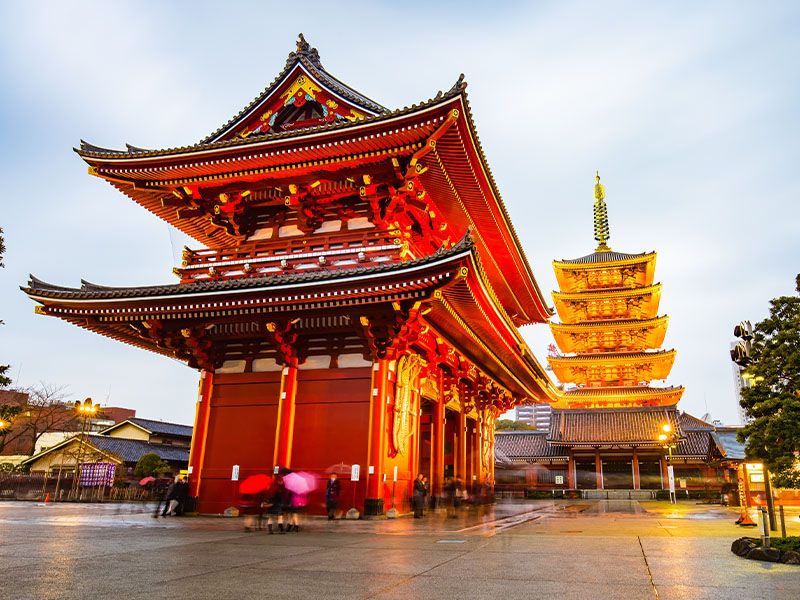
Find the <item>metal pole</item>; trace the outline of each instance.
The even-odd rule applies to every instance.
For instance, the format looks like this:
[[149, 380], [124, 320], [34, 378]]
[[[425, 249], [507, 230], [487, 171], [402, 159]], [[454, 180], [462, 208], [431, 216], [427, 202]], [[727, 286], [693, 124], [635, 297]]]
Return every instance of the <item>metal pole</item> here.
[[771, 531], [777, 531], [777, 525], [775, 516], [774, 503], [770, 478], [770, 474], [766, 464], [763, 465], [763, 470], [765, 486], [765, 491], [767, 503], [767, 507], [769, 519], [769, 523]]
[[760, 513], [761, 517], [763, 534], [762, 532], [762, 546], [765, 548], [770, 548], [770, 531], [768, 525], [767, 509], [763, 505], [760, 509]]

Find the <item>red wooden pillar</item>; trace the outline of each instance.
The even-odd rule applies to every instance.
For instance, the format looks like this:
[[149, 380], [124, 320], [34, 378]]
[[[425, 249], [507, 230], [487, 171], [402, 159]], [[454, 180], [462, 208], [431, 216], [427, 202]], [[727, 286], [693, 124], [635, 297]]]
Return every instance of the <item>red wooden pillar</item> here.
[[641, 489], [640, 484], [640, 473], [639, 466], [638, 453], [636, 449], [634, 449], [632, 459], [633, 481], [633, 487], [635, 491]]
[[289, 468], [291, 464], [293, 441], [295, 406], [297, 386], [297, 366], [285, 366], [282, 373], [281, 388], [277, 419], [274, 458], [273, 462], [275, 466]]
[[599, 449], [596, 449], [595, 459], [596, 475], [596, 489], [600, 490], [603, 489], [602, 463]]
[[662, 489], [669, 489], [668, 468], [666, 457], [662, 456], [661, 455], [660, 460], [662, 480]]
[[466, 466], [467, 428], [466, 415], [463, 409], [458, 413], [457, 430], [457, 443], [456, 456], [455, 475], [466, 484], [467, 471]]
[[211, 408], [211, 396], [213, 388], [213, 372], [204, 370], [201, 374], [199, 385], [198, 398], [189, 459], [189, 496], [199, 496], [202, 473], [202, 468], [205, 452]]
[[364, 515], [381, 515], [384, 511], [384, 488], [383, 484], [384, 458], [386, 454], [386, 410], [390, 370], [389, 372], [390, 361], [386, 359], [381, 359], [373, 363], [370, 415], [370, 425], [368, 453], [369, 466], [374, 467], [374, 473], [368, 476], [368, 482], [364, 511]]
[[470, 457], [471, 461], [470, 466], [470, 480], [468, 483], [468, 488], [471, 493], [475, 493], [475, 488], [479, 481], [480, 477], [480, 418], [472, 421], [470, 433]]
[[443, 494], [444, 460], [444, 429], [445, 407], [442, 397], [434, 405], [432, 419], [431, 476], [431, 495], [436, 498], [440, 498]]
[[568, 488], [571, 490], [577, 489], [576, 480], [575, 465], [575, 461], [574, 457], [570, 451], [567, 466], [567, 478]]

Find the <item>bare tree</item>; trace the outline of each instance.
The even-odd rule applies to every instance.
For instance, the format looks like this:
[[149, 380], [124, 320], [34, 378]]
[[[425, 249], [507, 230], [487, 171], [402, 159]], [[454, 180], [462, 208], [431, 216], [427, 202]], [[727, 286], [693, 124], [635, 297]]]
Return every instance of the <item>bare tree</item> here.
[[9, 395], [6, 405], [18, 409], [5, 435], [0, 436], [0, 453], [7, 447], [15, 448], [18, 454], [32, 455], [41, 436], [47, 431], [76, 431], [79, 427], [72, 405], [65, 402], [67, 388], [45, 383], [17, 391], [21, 393]]

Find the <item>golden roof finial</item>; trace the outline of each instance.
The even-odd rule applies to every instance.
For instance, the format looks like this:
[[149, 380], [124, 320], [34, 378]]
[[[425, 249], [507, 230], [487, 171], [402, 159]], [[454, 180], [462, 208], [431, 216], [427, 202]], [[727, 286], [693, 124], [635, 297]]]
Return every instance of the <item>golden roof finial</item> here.
[[595, 200], [593, 208], [594, 216], [594, 237], [598, 244], [595, 252], [604, 252], [612, 250], [606, 243], [610, 237], [610, 230], [608, 220], [606, 203], [604, 202], [605, 194], [605, 187], [600, 182], [599, 170], [596, 174], [596, 183], [594, 189], [594, 194]]

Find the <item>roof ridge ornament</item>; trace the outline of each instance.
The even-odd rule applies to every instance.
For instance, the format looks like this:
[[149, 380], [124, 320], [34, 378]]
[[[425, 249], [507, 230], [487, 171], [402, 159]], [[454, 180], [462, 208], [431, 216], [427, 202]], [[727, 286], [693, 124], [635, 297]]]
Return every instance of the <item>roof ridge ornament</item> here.
[[612, 250], [606, 243], [610, 237], [610, 231], [607, 212], [607, 208], [605, 202], [605, 187], [600, 182], [599, 170], [596, 173], [596, 183], [594, 187], [594, 194], [595, 200], [593, 208], [594, 218], [594, 239], [599, 243], [594, 252], [607, 252]]
[[298, 34], [295, 52], [290, 53], [287, 62], [287, 66], [296, 59], [298, 60], [304, 57], [310, 61], [314, 66], [321, 69], [322, 68], [321, 60], [317, 49], [310, 46], [302, 32]]

